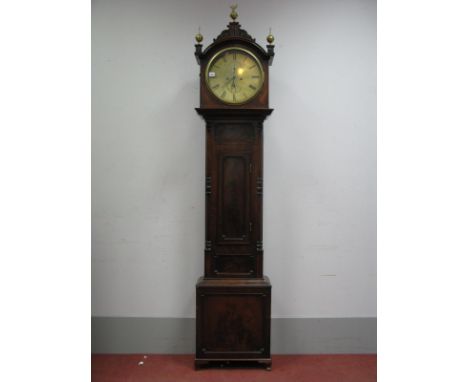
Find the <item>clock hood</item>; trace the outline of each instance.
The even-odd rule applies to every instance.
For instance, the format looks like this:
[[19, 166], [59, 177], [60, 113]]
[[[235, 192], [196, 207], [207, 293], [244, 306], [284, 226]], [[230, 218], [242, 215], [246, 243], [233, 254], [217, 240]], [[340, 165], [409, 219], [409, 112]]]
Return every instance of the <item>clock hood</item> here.
[[245, 47], [250, 50], [263, 60], [268, 60], [269, 66], [272, 63], [274, 55], [274, 45], [267, 45], [267, 50], [257, 43], [256, 41], [246, 30], [242, 29], [240, 23], [233, 21], [227, 25], [228, 29], [223, 30], [213, 41], [213, 42], [202, 51], [202, 44], [195, 44], [196, 50], [195, 54], [198, 63], [205, 58], [209, 56], [216, 51], [225, 47], [235, 45], [240, 45]]

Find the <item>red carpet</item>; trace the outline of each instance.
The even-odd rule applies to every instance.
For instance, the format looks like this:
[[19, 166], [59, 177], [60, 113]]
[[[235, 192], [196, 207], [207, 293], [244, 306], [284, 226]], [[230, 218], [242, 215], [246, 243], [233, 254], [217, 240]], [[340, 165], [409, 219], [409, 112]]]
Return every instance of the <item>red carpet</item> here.
[[376, 368], [377, 355], [274, 355], [272, 371], [268, 371], [260, 369], [206, 369], [195, 371], [193, 365], [194, 355], [149, 355], [145, 358], [141, 355], [92, 355], [92, 382], [170, 382], [174, 381], [181, 382], [261, 382], [265, 381], [274, 382], [371, 382], [377, 381]]

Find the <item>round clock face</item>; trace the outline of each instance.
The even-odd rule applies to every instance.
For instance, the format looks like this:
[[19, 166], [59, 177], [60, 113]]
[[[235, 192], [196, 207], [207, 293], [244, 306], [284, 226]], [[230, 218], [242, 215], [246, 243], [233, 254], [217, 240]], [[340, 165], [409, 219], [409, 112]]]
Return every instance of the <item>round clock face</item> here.
[[236, 47], [234, 48], [227, 48], [220, 51], [212, 57], [207, 66], [205, 76], [207, 86], [216, 97], [223, 102], [229, 104], [243, 104], [255, 97], [262, 88], [264, 80], [264, 76], [263, 69], [258, 59], [250, 52], [245, 49]]

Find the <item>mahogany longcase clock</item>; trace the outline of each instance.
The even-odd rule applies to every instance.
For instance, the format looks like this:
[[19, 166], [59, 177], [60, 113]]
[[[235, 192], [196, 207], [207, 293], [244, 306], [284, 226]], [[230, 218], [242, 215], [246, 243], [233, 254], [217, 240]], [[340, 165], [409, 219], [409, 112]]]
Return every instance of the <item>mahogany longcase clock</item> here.
[[270, 331], [271, 283], [263, 273], [262, 216], [263, 176], [263, 123], [266, 117], [272, 113], [268, 103], [269, 68], [274, 56], [273, 36], [269, 33], [267, 51], [262, 47], [235, 21], [237, 17], [236, 6], [233, 6], [229, 26], [203, 51], [201, 43], [203, 38], [199, 32], [196, 36], [195, 55], [200, 67], [200, 108], [195, 109], [206, 121], [206, 235], [204, 257], [204, 276], [199, 279], [196, 288], [196, 368], [213, 364], [259, 364], [271, 369]]

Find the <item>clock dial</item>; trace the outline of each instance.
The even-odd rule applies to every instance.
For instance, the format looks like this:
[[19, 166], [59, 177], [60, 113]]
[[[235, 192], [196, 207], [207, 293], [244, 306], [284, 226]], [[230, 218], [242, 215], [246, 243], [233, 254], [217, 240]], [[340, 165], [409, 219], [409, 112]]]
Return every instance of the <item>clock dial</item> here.
[[231, 104], [243, 104], [255, 97], [261, 89], [264, 81], [264, 75], [262, 67], [257, 58], [250, 52], [242, 48], [228, 48], [222, 50], [213, 56], [207, 66], [205, 79], [208, 87], [213, 94], [224, 103]]

